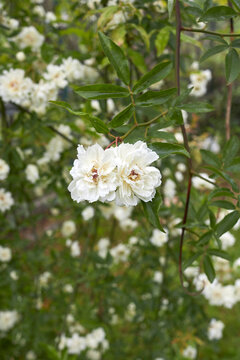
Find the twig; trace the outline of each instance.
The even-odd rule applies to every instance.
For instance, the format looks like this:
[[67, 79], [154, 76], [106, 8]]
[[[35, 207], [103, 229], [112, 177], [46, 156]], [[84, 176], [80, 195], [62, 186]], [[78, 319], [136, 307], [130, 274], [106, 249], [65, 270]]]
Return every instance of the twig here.
[[[183, 223], [180, 241], [179, 258], [179, 262], [178, 262], [180, 282], [183, 289], [186, 293], [192, 296], [198, 295], [202, 290], [199, 292], [189, 292], [184, 285], [184, 281], [182, 265], [182, 260], [183, 248], [185, 229], [185, 225], [187, 221], [188, 213], [190, 198], [192, 183], [192, 162], [191, 157], [188, 160], [188, 185], [185, 206], [183, 220], [182, 225]], [[181, 20], [180, 5], [179, 0], [176, 0], [175, 6], [176, 16], [176, 52], [175, 56], [176, 84], [178, 97], [180, 94], [180, 56], [181, 34], [181, 30], [183, 29], [181, 26]], [[184, 146], [186, 150], [190, 153], [190, 149], [187, 135], [185, 125], [181, 125], [181, 129], [184, 141]]]
[[219, 186], [214, 182], [204, 177], [193, 170], [192, 171], [191, 170], [192, 174], [211, 184], [217, 187]]
[[[227, 86], [227, 102], [225, 119], [226, 137], [227, 142], [230, 138], [230, 125], [231, 115], [232, 97], [232, 83], [228, 85]], [[231, 35], [231, 41], [234, 34], [234, 27], [233, 20], [231, 17], [230, 22], [230, 27]], [[228, 4], [231, 8], [232, 6], [231, 1], [228, 1]]]
[[181, 31], [193, 32], [204, 33], [208, 34], [213, 35], [224, 37], [239, 37], [240, 35], [240, 34], [224, 33], [217, 32], [200, 29], [190, 28], [185, 27], [181, 27]]
[[[128, 87], [131, 99], [132, 104], [135, 108], [136, 105], [134, 99], [132, 90], [131, 89], [129, 85]], [[136, 112], [134, 111], [133, 115], [135, 124], [138, 124], [136, 117]]]

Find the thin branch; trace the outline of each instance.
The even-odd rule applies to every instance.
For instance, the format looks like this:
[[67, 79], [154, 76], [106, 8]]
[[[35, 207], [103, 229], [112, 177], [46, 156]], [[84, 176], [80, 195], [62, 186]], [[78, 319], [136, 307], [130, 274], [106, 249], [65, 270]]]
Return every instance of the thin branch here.
[[192, 170], [192, 172], [191, 170], [192, 174], [196, 176], [209, 183], [217, 187], [219, 186], [214, 182], [202, 176], [196, 172]]
[[[185, 231], [186, 230], [185, 225], [187, 221], [190, 199], [192, 183], [192, 162], [191, 157], [188, 160], [188, 185], [186, 199], [183, 219], [183, 223], [180, 241], [179, 258], [179, 262], [178, 262], [180, 282], [183, 289], [186, 293], [192, 296], [200, 295], [199, 294], [202, 290], [199, 292], [189, 292], [184, 285], [184, 278], [182, 265], [183, 251], [183, 247]], [[175, 66], [176, 74], [175, 72], [177, 92], [178, 96], [180, 95], [180, 57], [181, 35], [181, 30], [183, 29], [181, 26], [181, 20], [180, 5], [179, 0], [176, 0], [175, 6], [176, 14], [176, 45], [175, 62]], [[181, 129], [184, 141], [184, 146], [186, 150], [190, 153], [190, 149], [187, 135], [185, 125], [181, 125]]]
[[[133, 93], [129, 85], [128, 87], [131, 99], [132, 104], [135, 108], [136, 105], [134, 100]], [[136, 116], [136, 112], [134, 111], [133, 115], [135, 124], [138, 124]]]
[[[231, 116], [232, 98], [232, 83], [228, 85], [227, 86], [227, 102], [225, 119], [226, 137], [227, 142], [230, 138], [230, 124]], [[230, 20], [230, 27], [231, 35], [232, 35], [230, 40], [232, 41], [234, 30], [234, 25], [232, 17]], [[231, 8], [232, 6], [231, 1], [228, 1], [228, 4]]]
[[181, 27], [181, 31], [193, 32], [204, 33], [208, 34], [213, 35], [224, 37], [239, 37], [240, 35], [240, 34], [234, 33], [236, 34], [228, 33], [223, 33], [211, 31], [201, 29], [189, 28], [185, 27]]

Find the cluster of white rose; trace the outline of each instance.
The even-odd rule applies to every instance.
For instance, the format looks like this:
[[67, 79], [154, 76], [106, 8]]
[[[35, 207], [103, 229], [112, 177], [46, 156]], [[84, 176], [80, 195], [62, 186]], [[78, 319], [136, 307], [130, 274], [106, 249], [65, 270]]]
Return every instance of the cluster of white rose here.
[[[95, 329], [83, 337], [82, 332], [85, 333], [85, 329], [81, 325], [77, 327], [72, 327], [76, 330], [78, 330], [78, 332], [73, 332], [72, 336], [68, 337], [63, 334], [60, 336], [60, 340], [58, 346], [59, 350], [67, 349], [68, 354], [78, 355], [85, 352], [86, 358], [90, 360], [93, 359], [101, 359], [104, 352], [109, 348], [109, 344], [104, 330], [103, 328], [99, 328]], [[82, 334], [79, 336], [79, 332]], [[71, 320], [73, 319], [68, 319]]]
[[187, 86], [190, 88], [194, 87], [193, 88], [191, 92], [191, 95], [196, 97], [200, 97], [206, 94], [207, 92], [207, 86], [208, 82], [212, 79], [212, 75], [210, 70], [199, 70], [199, 64], [198, 62], [194, 62], [191, 67], [192, 71], [190, 75], [190, 84]]
[[97, 144], [90, 146], [86, 151], [82, 145], [78, 145], [78, 159], [74, 160], [74, 165], [70, 173], [73, 179], [68, 188], [71, 193], [72, 199], [78, 202], [86, 200], [90, 202], [100, 201], [105, 202], [109, 202], [115, 200], [117, 205], [135, 206], [140, 199], [146, 202], [150, 201], [155, 197], [156, 189], [161, 183], [161, 176], [160, 171], [155, 167], [149, 165], [158, 159], [158, 155], [154, 151], [150, 150], [144, 142], [140, 141], [134, 144], [123, 143], [116, 147], [105, 150]]
[[57, 100], [58, 90], [67, 86], [69, 82], [82, 79], [89, 79], [93, 80], [97, 78], [97, 73], [95, 69], [79, 62], [79, 60], [69, 57], [63, 60], [62, 64], [58, 65], [52, 64], [47, 65], [46, 70], [42, 75], [42, 79], [38, 83], [34, 83], [30, 78], [25, 76], [24, 70], [20, 69], [16, 69], [4, 70], [0, 78], [0, 95], [4, 102], [12, 102], [37, 113], [38, 114], [44, 114], [50, 100]]

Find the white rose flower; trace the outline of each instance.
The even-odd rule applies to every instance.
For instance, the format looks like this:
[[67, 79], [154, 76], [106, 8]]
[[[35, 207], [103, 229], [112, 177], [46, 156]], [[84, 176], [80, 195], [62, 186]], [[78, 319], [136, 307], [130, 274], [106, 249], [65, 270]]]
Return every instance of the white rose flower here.
[[39, 174], [37, 166], [33, 164], [29, 164], [26, 168], [25, 171], [27, 180], [33, 184], [39, 179]]
[[89, 147], [86, 151], [81, 144], [78, 147], [78, 159], [75, 160], [73, 167], [70, 173], [73, 178], [73, 180], [68, 187], [68, 189], [71, 193], [72, 199], [78, 202], [85, 200], [87, 200], [91, 203], [98, 200], [102, 201], [102, 202], [115, 200], [115, 191], [118, 184], [115, 168], [116, 168], [115, 155], [111, 148], [104, 151], [98, 144], [96, 144]]
[[23, 49], [27, 47], [31, 47], [33, 51], [34, 50], [38, 50], [42, 45], [44, 41], [44, 36], [39, 33], [35, 27], [31, 26], [27, 27], [24, 27], [18, 35], [14, 39], [20, 47], [21, 48]]
[[0, 180], [5, 180], [7, 177], [10, 170], [10, 168], [8, 164], [2, 159], [0, 159]]
[[71, 354], [75, 354], [79, 355], [80, 353], [86, 349], [86, 340], [84, 337], [80, 336], [76, 333], [75, 332], [71, 338], [67, 338], [66, 344], [68, 349], [68, 353]]
[[0, 261], [3, 262], [9, 262], [11, 260], [12, 256], [11, 249], [7, 247], [4, 247], [0, 246]]
[[2, 75], [0, 77], [0, 95], [5, 103], [11, 101], [19, 105], [25, 106], [29, 101], [29, 95], [32, 90], [33, 84], [32, 80], [29, 78], [25, 78], [25, 74], [24, 70], [20, 69], [11, 69], [8, 71], [4, 70]]
[[13, 206], [14, 202], [13, 197], [12, 199], [12, 194], [10, 192], [6, 192], [5, 189], [1, 188], [0, 189], [0, 211], [4, 213], [5, 211], [10, 209]]
[[65, 237], [69, 237], [70, 236], [76, 232], [76, 225], [72, 220], [68, 220], [63, 223], [61, 231], [63, 236]]
[[146, 202], [150, 201], [155, 197], [156, 189], [161, 183], [161, 176], [160, 171], [155, 167], [149, 165], [158, 159], [158, 155], [147, 147], [146, 143], [139, 141], [134, 144], [123, 143], [115, 149], [118, 173], [119, 186], [116, 193], [116, 204], [119, 205], [134, 206], [138, 204], [138, 198]]
[[163, 280], [163, 273], [160, 271], [156, 271], [154, 272], [153, 281], [160, 284], [161, 284]]
[[74, 59], [71, 57], [66, 58], [68, 59], [64, 59], [62, 64], [63, 70], [65, 73], [67, 80], [70, 81], [78, 80], [82, 78], [84, 78], [84, 65], [81, 64], [78, 59]]
[[64, 88], [68, 83], [66, 79], [66, 75], [64, 70], [63, 65], [57, 66], [59, 65], [49, 64], [47, 67], [47, 73], [46, 71], [43, 75], [44, 79], [48, 81], [49, 82], [53, 83], [56, 87], [60, 88]]

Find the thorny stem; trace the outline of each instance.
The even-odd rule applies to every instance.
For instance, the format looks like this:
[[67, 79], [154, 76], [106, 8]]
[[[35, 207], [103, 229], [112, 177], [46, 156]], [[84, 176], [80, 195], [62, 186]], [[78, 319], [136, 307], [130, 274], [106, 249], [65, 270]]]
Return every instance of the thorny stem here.
[[[230, 125], [231, 115], [232, 97], [232, 83], [228, 85], [227, 86], [227, 102], [225, 119], [226, 137], [227, 142], [230, 138]], [[234, 34], [234, 27], [233, 20], [231, 17], [230, 22], [231, 39], [232, 40]], [[232, 6], [231, 1], [228, 1], [228, 4], [231, 8]]]
[[240, 34], [234, 33], [236, 34], [228, 33], [223, 33], [211, 31], [201, 29], [189, 28], [185, 27], [181, 27], [180, 30], [182, 31], [193, 32], [204, 33], [208, 34], [213, 35], [224, 37], [239, 37], [240, 35]]
[[[181, 285], [184, 291], [188, 294], [192, 296], [198, 295], [202, 290], [199, 292], [189, 292], [184, 285], [184, 278], [182, 266], [183, 242], [184, 244], [185, 225], [187, 221], [188, 213], [190, 198], [192, 183], [192, 162], [191, 157], [188, 160], [188, 185], [185, 205], [182, 230], [180, 241], [179, 260], [178, 265], [179, 269], [179, 273]], [[180, 49], [181, 41], [180, 43], [181, 32], [184, 28], [181, 27], [181, 20], [180, 5], [179, 0], [176, 0], [175, 6], [176, 14], [176, 51], [175, 58], [176, 80], [177, 94], [180, 95]], [[188, 141], [185, 125], [181, 125], [181, 129], [184, 141], [184, 146], [186, 150], [190, 153], [190, 149]]]

